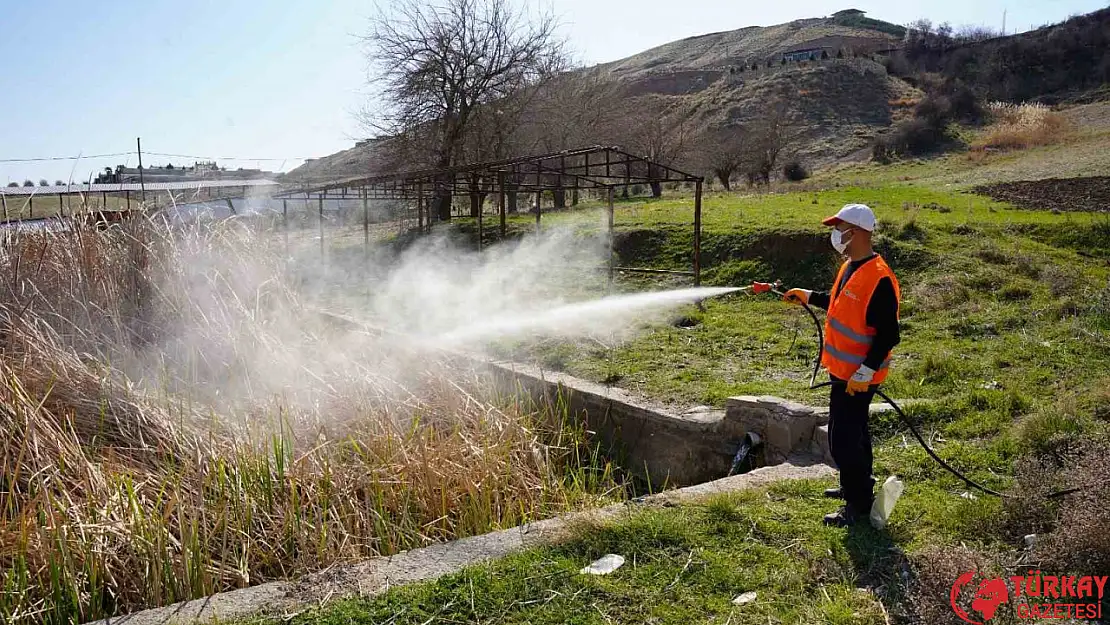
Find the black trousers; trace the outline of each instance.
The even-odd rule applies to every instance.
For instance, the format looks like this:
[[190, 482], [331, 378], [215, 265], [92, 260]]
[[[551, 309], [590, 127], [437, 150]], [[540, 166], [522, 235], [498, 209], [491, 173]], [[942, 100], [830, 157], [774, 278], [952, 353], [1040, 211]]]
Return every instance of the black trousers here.
[[[831, 388], [830, 402], [829, 441], [831, 454], [840, 474], [840, 487], [846, 503], [865, 515], [869, 512], [873, 501], [875, 481], [872, 476], [873, 466], [872, 442], [868, 425], [869, 407], [878, 385], [872, 385], [868, 391], [849, 395], [844, 384], [833, 384]], [[840, 381], [834, 376], [833, 381]]]

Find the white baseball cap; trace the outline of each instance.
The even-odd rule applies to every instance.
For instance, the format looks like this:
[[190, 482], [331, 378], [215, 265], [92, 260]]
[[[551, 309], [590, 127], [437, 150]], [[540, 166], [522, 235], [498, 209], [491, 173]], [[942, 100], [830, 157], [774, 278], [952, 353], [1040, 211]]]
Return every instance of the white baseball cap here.
[[870, 232], [873, 231], [876, 225], [876, 218], [871, 208], [863, 204], [849, 204], [841, 208], [836, 215], [827, 218], [822, 221], [822, 224], [828, 226], [835, 226], [842, 222], [848, 223]]

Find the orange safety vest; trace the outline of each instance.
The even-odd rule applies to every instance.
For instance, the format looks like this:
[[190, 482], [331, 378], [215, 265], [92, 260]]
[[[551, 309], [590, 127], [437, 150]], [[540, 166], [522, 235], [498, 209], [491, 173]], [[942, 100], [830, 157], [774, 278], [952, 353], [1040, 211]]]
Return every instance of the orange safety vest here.
[[[824, 329], [824, 349], [821, 363], [832, 375], [842, 379], [850, 379], [865, 359], [876, 331], [867, 325], [866, 316], [868, 305], [879, 282], [883, 277], [889, 277], [894, 288], [896, 299], [900, 306], [900, 287], [895, 275], [882, 257], [878, 256], [856, 269], [841, 290], [837, 293], [837, 288], [850, 263], [846, 261], [841, 267], [834, 282]], [[890, 358], [889, 352], [879, 369], [874, 375], [872, 383], [877, 384], [884, 380], [889, 370]]]

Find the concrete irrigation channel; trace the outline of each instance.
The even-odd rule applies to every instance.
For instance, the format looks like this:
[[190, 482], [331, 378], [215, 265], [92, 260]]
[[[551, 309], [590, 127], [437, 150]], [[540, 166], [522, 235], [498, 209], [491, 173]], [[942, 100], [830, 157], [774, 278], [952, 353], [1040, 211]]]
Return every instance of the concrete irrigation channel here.
[[[697, 407], [679, 412], [641, 401], [621, 390], [523, 364], [440, 350], [442, 357], [487, 374], [500, 390], [537, 404], [564, 407], [573, 418], [580, 419], [626, 471], [653, 484], [676, 488], [628, 502], [570, 514], [513, 528], [332, 568], [296, 581], [273, 582], [98, 622], [107, 625], [114, 623], [137, 625], [210, 623], [260, 614], [288, 615], [333, 599], [355, 596], [373, 596], [399, 585], [429, 580], [526, 548], [554, 543], [569, 537], [572, 528], [583, 523], [618, 520], [645, 506], [668, 505], [709, 495], [762, 487], [781, 480], [822, 478], [834, 473], [828, 453], [827, 410], [768, 396], [745, 396], [729, 398], [724, 409]], [[751, 431], [763, 441], [756, 468], [747, 473], [726, 477], [738, 446]], [[389, 338], [390, 333], [344, 316], [321, 311], [320, 315], [334, 331], [368, 333]]]

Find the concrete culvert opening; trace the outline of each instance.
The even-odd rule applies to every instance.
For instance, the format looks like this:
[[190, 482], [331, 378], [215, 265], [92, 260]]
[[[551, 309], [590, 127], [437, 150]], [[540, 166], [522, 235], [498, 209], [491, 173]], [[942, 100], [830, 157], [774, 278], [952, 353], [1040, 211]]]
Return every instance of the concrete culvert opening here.
[[690, 328], [695, 327], [701, 324], [701, 320], [687, 315], [682, 315], [672, 321], [672, 326], [680, 328]]

